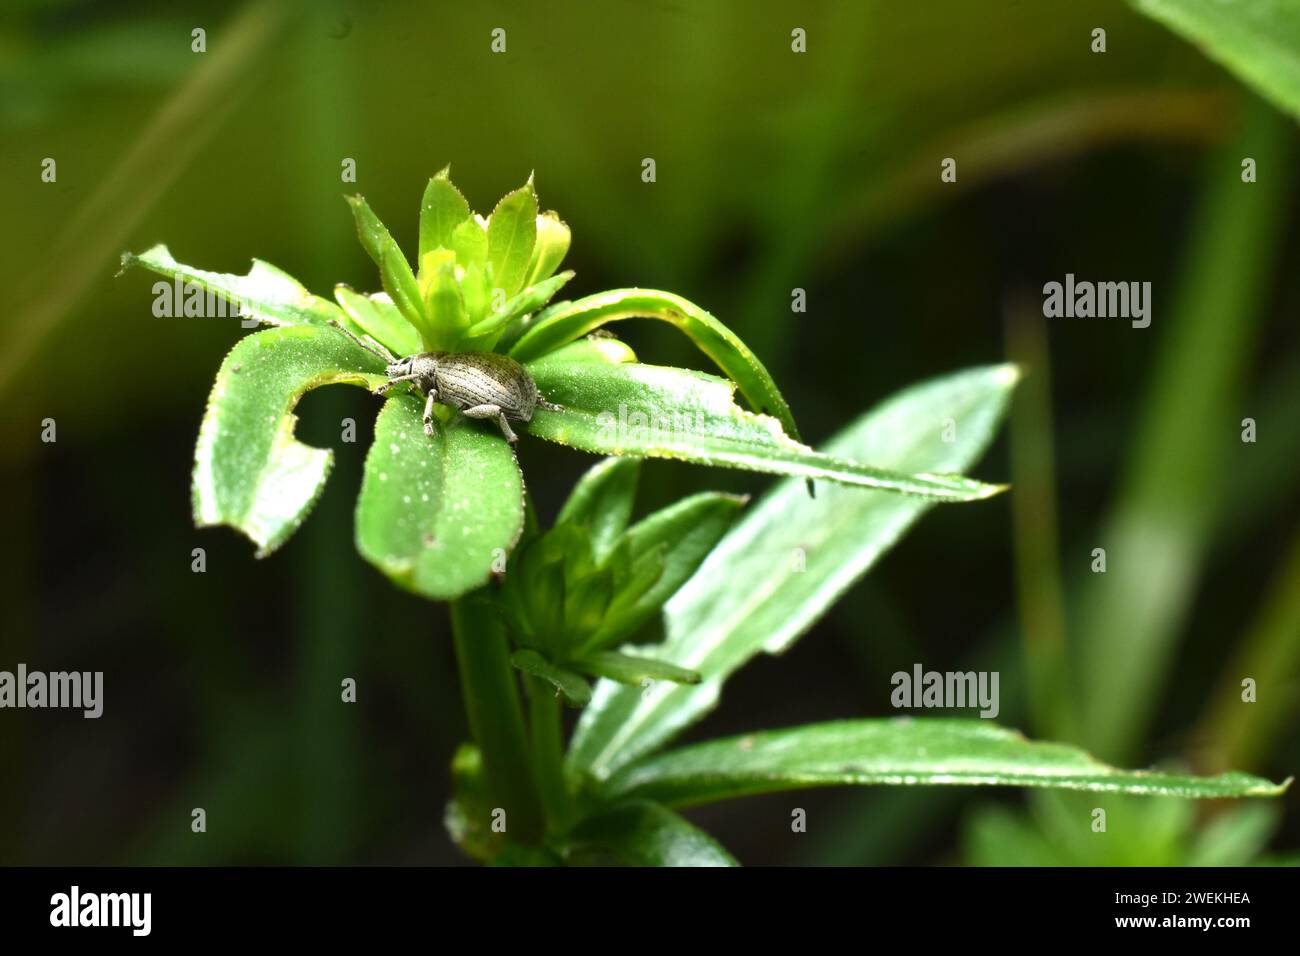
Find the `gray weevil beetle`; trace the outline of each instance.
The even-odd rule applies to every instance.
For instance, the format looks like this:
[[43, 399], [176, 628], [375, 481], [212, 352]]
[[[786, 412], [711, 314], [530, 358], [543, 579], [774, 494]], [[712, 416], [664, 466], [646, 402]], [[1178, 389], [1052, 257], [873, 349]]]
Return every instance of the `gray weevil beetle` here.
[[330, 321], [332, 325], [363, 348], [384, 360], [389, 381], [373, 391], [380, 396], [397, 384], [411, 382], [426, 398], [423, 419], [425, 434], [433, 436], [433, 406], [435, 402], [457, 409], [470, 418], [495, 419], [507, 441], [513, 445], [518, 438], [508, 424], [509, 420], [525, 423], [531, 422], [535, 407], [559, 411], [563, 407], [546, 402], [540, 395], [533, 379], [519, 363], [505, 355], [488, 352], [429, 352], [399, 358], [378, 343], [364, 341], [336, 321]]

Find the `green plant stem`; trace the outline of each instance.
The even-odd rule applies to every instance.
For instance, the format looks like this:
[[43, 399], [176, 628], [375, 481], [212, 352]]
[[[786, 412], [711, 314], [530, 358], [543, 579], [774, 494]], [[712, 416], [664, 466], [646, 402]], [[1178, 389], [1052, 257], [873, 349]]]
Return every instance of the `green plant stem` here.
[[539, 678], [529, 675], [525, 678], [530, 704], [530, 722], [533, 766], [541, 799], [549, 826], [554, 830], [561, 830], [567, 825], [569, 800], [563, 773], [563, 742], [559, 698], [551, 686]]
[[480, 590], [451, 603], [451, 619], [463, 696], [472, 735], [482, 755], [486, 785], [493, 806], [505, 809], [507, 832], [513, 843], [538, 843], [543, 835], [543, 818], [538, 791], [532, 775], [518, 687], [509, 659], [509, 649], [505, 631], [492, 600]]

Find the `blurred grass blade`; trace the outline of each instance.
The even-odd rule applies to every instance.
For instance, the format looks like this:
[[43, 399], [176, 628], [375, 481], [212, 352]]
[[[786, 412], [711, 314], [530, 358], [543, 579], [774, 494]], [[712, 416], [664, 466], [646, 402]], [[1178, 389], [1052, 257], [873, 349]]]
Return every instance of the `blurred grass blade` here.
[[797, 441], [800, 436], [790, 409], [765, 367], [747, 346], [728, 328], [708, 312], [680, 296], [655, 290], [623, 289], [605, 292], [559, 305], [536, 316], [530, 328], [512, 347], [510, 354], [521, 362], [536, 359], [611, 322], [638, 317], [663, 320], [677, 327], [736, 384], [753, 409], [778, 419], [786, 433]]
[[242, 339], [228, 354], [217, 375], [198, 438], [192, 489], [194, 519], [198, 526], [229, 525], [257, 543], [260, 557], [272, 552], [292, 534], [320, 495], [332, 463], [332, 450], [310, 447], [294, 439], [294, 408], [305, 391], [328, 384], [347, 383], [370, 387], [386, 379], [377, 372], [380, 363], [330, 328], [302, 326], [261, 331]]
[[1226, 2], [1222, 0], [1129, 0], [1134, 7], [1198, 46], [1211, 58], [1221, 63], [1237, 76], [1293, 116], [1300, 118], [1300, 4], [1283, 0], [1250, 0], [1246, 2]]
[[977, 785], [1014, 786], [1205, 798], [1281, 795], [1290, 782], [1279, 785], [1240, 772], [1204, 777], [1162, 772], [1118, 770], [1069, 745], [1030, 741], [1018, 733], [981, 720], [873, 719], [828, 722], [706, 742], [649, 757], [618, 772], [600, 791], [610, 799], [650, 798], [681, 807], [751, 794], [829, 785]]
[[[1240, 442], [1239, 389], [1251, 358], [1262, 303], [1277, 254], [1291, 186], [1286, 146], [1290, 126], [1265, 105], [1255, 102], [1242, 134], [1211, 155], [1203, 201], [1194, 225], [1180, 285], [1162, 320], [1158, 294], [1152, 333], [1162, 337], [1113, 511], [1092, 545], [1106, 549], [1107, 573], [1083, 574], [1076, 651], [1082, 685], [1084, 743], [1105, 759], [1130, 760], [1158, 704], [1177, 636], [1188, 611], [1236, 459], [1254, 447]], [[1242, 156], [1255, 157], [1259, 169], [1276, 171], [1249, 185], [1239, 180]], [[1087, 552], [1074, 563], [1087, 568]]]
[[1006, 305], [1006, 336], [1008, 357], [1020, 367], [1030, 370], [1008, 420], [1011, 480], [1016, 493], [1010, 497], [1021, 646], [1025, 657], [1028, 696], [1035, 732], [1049, 737], [1073, 739], [1076, 720], [1067, 686], [1065, 607], [1060, 569], [1051, 395], [1051, 374], [1046, 325], [1036, 302], [1018, 299]]
[[[1293, 537], [1289, 553], [1211, 696], [1211, 702], [1195, 736], [1198, 748], [1204, 748], [1203, 759], [1213, 768], [1240, 766], [1252, 769], [1260, 765], [1281, 732], [1294, 729], [1294, 718], [1300, 705], [1294, 690], [1300, 682], [1300, 532]], [[1242, 680], [1248, 677], [1255, 682], [1258, 698], [1250, 703], [1242, 701]]]
[[[780, 653], [798, 638], [934, 504], [924, 500], [833, 485], [823, 488], [816, 499], [809, 499], [800, 480], [782, 481], [747, 512], [715, 548], [695, 576], [670, 600], [665, 609], [666, 642], [647, 651], [668, 662], [701, 672], [705, 681], [697, 687], [658, 686], [646, 692], [602, 682], [576, 730], [569, 753], [572, 767], [600, 778], [657, 747], [715, 706], [724, 680], [759, 652]], [[827, 446], [832, 454], [872, 460], [897, 469], [961, 469], [976, 462], [996, 432], [1019, 374], [1012, 365], [995, 365], [963, 371], [905, 389], [853, 422]], [[946, 419], [955, 423], [955, 441], [941, 440]]]
[[[16, 294], [19, 320], [11, 327], [0, 355], [0, 393], [26, 368], [37, 349], [103, 273], [104, 264], [131, 239], [131, 235], [194, 159], [241, 109], [274, 56], [279, 41], [297, 13], [293, 6], [272, 0], [254, 0], [222, 24], [222, 42], [200, 58], [174, 93], [165, 99], [129, 141], [129, 146], [111, 169], [97, 171], [93, 190], [60, 232], [52, 248], [41, 252], [47, 267]], [[25, 58], [15, 54], [8, 56], [7, 81]], [[77, 37], [93, 38], [95, 30], [75, 29]], [[49, 70], [41, 70], [42, 86], [52, 79]], [[131, 50], [131, 63], [140, 63], [139, 50]], [[111, 22], [100, 21], [97, 30]]]
[[[954, 474], [905, 473], [817, 452], [787, 436], [775, 419], [741, 410], [734, 402], [732, 383], [714, 376], [682, 369], [610, 361], [600, 341], [574, 343], [527, 365], [542, 394], [563, 406], [563, 411], [537, 410], [528, 433], [592, 453], [676, 459], [706, 465], [810, 478], [823, 478], [852, 485], [948, 501], [973, 501], [994, 495], [1005, 489]], [[937, 435], [941, 424], [929, 422]]]
[[[192, 287], [232, 306], [230, 315], [244, 315], [272, 325], [287, 326], [308, 324], [321, 325], [333, 320], [351, 324], [351, 320], [338, 305], [311, 293], [289, 274], [269, 263], [255, 259], [247, 275], [211, 272], [190, 267], [176, 261], [165, 244], [159, 244], [139, 254], [124, 253], [121, 257], [121, 270], [137, 265], [182, 282], [182, 295], [188, 298]], [[173, 310], [181, 310], [183, 301], [173, 301]], [[203, 315], [211, 314], [205, 304]]]
[[653, 867], [732, 867], [740, 864], [710, 836], [668, 808], [648, 801], [630, 801], [598, 813], [584, 820], [565, 841], [565, 854], [570, 865], [603, 865], [616, 864]]
[[487, 582], [494, 567], [514, 545], [522, 530], [524, 513], [522, 477], [512, 450], [502, 437], [457, 414], [446, 423], [435, 420], [435, 436], [425, 436], [422, 423], [423, 400], [409, 393], [394, 396], [385, 403], [376, 422], [374, 442], [367, 456], [356, 516], [357, 546], [362, 555], [400, 586], [437, 601], [459, 597]]

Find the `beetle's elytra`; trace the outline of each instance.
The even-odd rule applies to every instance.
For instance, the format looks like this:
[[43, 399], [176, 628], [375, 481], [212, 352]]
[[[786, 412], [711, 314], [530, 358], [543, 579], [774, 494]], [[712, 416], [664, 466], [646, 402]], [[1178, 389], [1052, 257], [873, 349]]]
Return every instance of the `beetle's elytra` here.
[[433, 404], [440, 403], [455, 408], [470, 418], [495, 419], [507, 441], [513, 444], [518, 441], [508, 421], [530, 423], [536, 406], [558, 411], [561, 407], [547, 402], [539, 394], [534, 380], [520, 364], [507, 356], [489, 352], [430, 352], [399, 358], [381, 345], [363, 340], [336, 322], [330, 323], [366, 350], [384, 359], [389, 381], [375, 389], [375, 394], [383, 394], [395, 385], [410, 382], [426, 397], [423, 419], [425, 434], [433, 435]]

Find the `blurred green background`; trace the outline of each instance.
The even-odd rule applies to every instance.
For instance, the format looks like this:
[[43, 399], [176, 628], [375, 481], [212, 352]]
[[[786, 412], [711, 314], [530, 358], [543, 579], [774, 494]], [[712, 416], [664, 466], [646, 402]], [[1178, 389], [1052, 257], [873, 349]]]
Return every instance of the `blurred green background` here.
[[[105, 716], [53, 711], [0, 712], [0, 863], [463, 863], [441, 825], [451, 751], [466, 735], [444, 609], [396, 592], [352, 550], [352, 510], [376, 400], [356, 389], [327, 388], [303, 400], [299, 435], [338, 454], [328, 489], [301, 532], [265, 562], [230, 531], [194, 531], [188, 508], [192, 446], [215, 368], [241, 331], [233, 319], [154, 318], [150, 275], [115, 277], [119, 253], [165, 241], [184, 263], [242, 273], [256, 255], [327, 296], [335, 282], [378, 288], [341, 194], [361, 191], [406, 249], [413, 248], [422, 186], [444, 163], [479, 212], [534, 171], [541, 199], [573, 228], [571, 296], [630, 285], [672, 289], [729, 324], [766, 361], [814, 445], [881, 398], [917, 379], [1009, 357], [1029, 368], [1006, 432], [976, 474], [1016, 486], [993, 502], [937, 509], [789, 654], [747, 667], [691, 739], [818, 719], [889, 714], [890, 673], [909, 668], [1001, 670], [1002, 722], [1133, 767], [1171, 759], [1207, 773], [1230, 766], [1282, 779], [1300, 763], [1293, 702], [1300, 694], [1300, 286], [1295, 124], [1181, 39], [1119, 2], [594, 2], [442, 4], [371, 0], [175, 3], [9, 2], [0, 16], [0, 199], [6, 212], [0, 328], [0, 481], [6, 537], [0, 668], [104, 670]], [[1079, 800], [989, 790], [840, 790], [758, 798], [690, 812], [745, 863], [1161, 863], [1289, 861], [1300, 846], [1299, 790], [1278, 801], [1229, 805], [1109, 798], [1111, 840], [1077, 825]], [[1153, 324], [1041, 317], [1041, 286], [1065, 276], [1153, 283]], [[642, 483], [646, 510], [701, 488], [761, 491], [765, 478], [652, 461]], [[525, 438], [519, 452], [530, 490], [548, 519], [589, 460]], [[699, 365], [672, 329], [627, 323], [617, 329], [647, 362]], [[1260, 703], [1237, 703], [1241, 676], [1259, 680]], [[790, 806], [808, 809], [809, 833], [790, 833]], [[339, 680], [357, 678], [358, 704], [339, 704]], [[1241, 157], [1258, 159], [1259, 183], [1240, 183]], [[1108, 549], [1108, 573], [1090, 574], [1094, 547]], [[940, 183], [939, 162], [956, 157], [958, 182]], [[208, 833], [190, 833], [192, 807], [207, 810]], [[357, 420], [356, 444], [339, 441], [341, 418]], [[791, 53], [792, 28], [807, 30], [807, 54]], [[1240, 442], [1242, 418], [1257, 420], [1257, 443]], [[192, 548], [206, 548], [207, 573], [191, 573]], [[807, 313], [790, 311], [792, 289], [807, 290]], [[357, 184], [339, 181], [344, 158], [356, 160]], [[57, 182], [40, 181], [43, 158], [57, 160]], [[44, 418], [57, 421], [57, 443], [40, 442]], [[207, 53], [191, 52], [193, 28], [206, 29]], [[1097, 26], [1107, 29], [1107, 53], [1089, 50]], [[657, 182], [641, 182], [643, 158], [656, 159]], [[495, 27], [506, 29], [507, 52], [490, 52]]]

